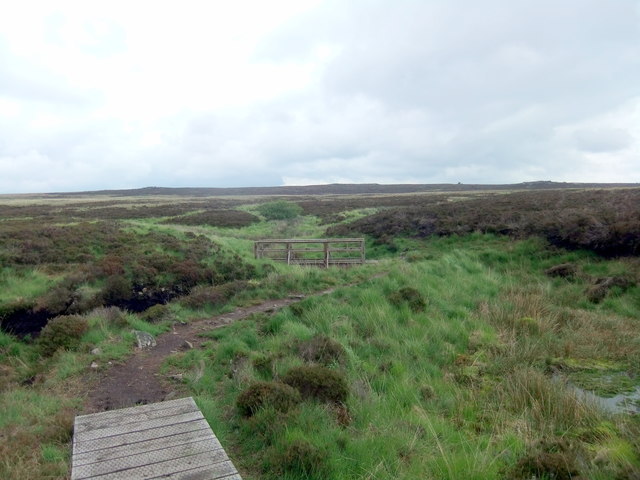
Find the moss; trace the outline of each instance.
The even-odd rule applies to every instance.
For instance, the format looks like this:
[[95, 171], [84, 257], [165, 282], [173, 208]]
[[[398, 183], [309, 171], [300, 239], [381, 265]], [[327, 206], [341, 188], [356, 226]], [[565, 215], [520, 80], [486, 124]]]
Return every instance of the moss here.
[[570, 380], [582, 389], [591, 391], [600, 396], [607, 397], [611, 397], [623, 393], [628, 393], [633, 392], [638, 384], [638, 380], [631, 377], [626, 371], [625, 365], [621, 363], [603, 359], [579, 359], [568, 357], [566, 358], [554, 359], [549, 361], [549, 365], [554, 369], [564, 372]]
[[569, 374], [570, 380], [583, 389], [591, 391], [600, 396], [605, 397], [612, 397], [619, 394], [630, 393], [635, 391], [638, 381], [633, 379], [624, 372], [617, 372], [606, 374], [600, 372], [586, 371], [580, 371]]

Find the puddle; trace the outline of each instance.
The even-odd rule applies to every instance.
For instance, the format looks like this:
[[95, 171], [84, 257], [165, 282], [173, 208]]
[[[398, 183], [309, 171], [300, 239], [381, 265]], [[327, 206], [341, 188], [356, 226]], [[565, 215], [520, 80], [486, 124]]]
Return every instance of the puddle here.
[[615, 413], [640, 414], [640, 386], [636, 386], [634, 391], [619, 394], [609, 397], [600, 396], [591, 391], [581, 388], [574, 384], [562, 375], [556, 374], [553, 378], [557, 381], [562, 383], [570, 390], [576, 393], [578, 397], [587, 401], [598, 405], [608, 412]]

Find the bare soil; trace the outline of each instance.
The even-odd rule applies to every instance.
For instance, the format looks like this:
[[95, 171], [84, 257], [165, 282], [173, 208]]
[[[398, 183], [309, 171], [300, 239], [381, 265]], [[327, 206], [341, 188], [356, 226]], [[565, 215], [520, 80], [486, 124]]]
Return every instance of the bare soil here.
[[[200, 335], [214, 329], [248, 317], [256, 313], [272, 313], [305, 298], [301, 295], [293, 295], [288, 298], [267, 301], [257, 305], [237, 309], [232, 312], [205, 319], [193, 321], [188, 324], [174, 324], [172, 330], [157, 337], [157, 346], [147, 349], [137, 349], [124, 363], [116, 365], [102, 372], [90, 389], [84, 409], [88, 413], [128, 407], [176, 398], [182, 393], [180, 384], [160, 374], [160, 368], [165, 358], [182, 350], [193, 348], [199, 348], [206, 339]], [[331, 293], [333, 288], [317, 293], [321, 295]]]

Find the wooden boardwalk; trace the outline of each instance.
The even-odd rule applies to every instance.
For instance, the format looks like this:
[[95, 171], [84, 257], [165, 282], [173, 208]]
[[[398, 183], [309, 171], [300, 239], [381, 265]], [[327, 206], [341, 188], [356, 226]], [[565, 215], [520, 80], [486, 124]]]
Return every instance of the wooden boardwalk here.
[[81, 416], [75, 418], [71, 480], [93, 479], [98, 480], [131, 480], [164, 478], [187, 480], [242, 480], [192, 398], [181, 399]]

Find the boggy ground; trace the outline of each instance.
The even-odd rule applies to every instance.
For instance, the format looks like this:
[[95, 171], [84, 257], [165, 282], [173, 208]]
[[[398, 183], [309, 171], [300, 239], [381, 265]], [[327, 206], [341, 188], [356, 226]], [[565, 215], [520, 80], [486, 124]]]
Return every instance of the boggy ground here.
[[[265, 221], [257, 207], [264, 199], [213, 201], [202, 199], [174, 208], [175, 200], [111, 200], [106, 204], [64, 199], [56, 205], [25, 204], [0, 221], [0, 317], [22, 309], [58, 312], [83, 335], [72, 342], [50, 336], [47, 342], [0, 333], [0, 478], [66, 478], [74, 414], [157, 400], [173, 392], [193, 396], [245, 479], [514, 479], [549, 478], [634, 479], [640, 466], [639, 417], [607, 412], [576, 394], [571, 384], [607, 396], [638, 386], [640, 355], [639, 263], [633, 254], [638, 236], [636, 190], [621, 194], [625, 210], [618, 215], [611, 208], [617, 194], [595, 193], [584, 203], [583, 194], [500, 195], [497, 206], [507, 224], [491, 226], [492, 216], [473, 216], [493, 200], [468, 193], [416, 198], [416, 210], [410, 196], [384, 197], [376, 207], [375, 195], [361, 200], [327, 199], [304, 203], [305, 215], [286, 221]], [[351, 235], [373, 227], [366, 254], [380, 263], [347, 269], [312, 270], [252, 260], [252, 238], [321, 237], [325, 230], [355, 221], [346, 228]], [[605, 242], [626, 246], [626, 258], [602, 258], [586, 250], [569, 251], [549, 245], [543, 230], [545, 216], [534, 209], [544, 205], [563, 206], [576, 228], [554, 230], [574, 248], [589, 248], [612, 255]], [[110, 307], [116, 299], [177, 285], [177, 295], [146, 311], [134, 314]], [[214, 218], [233, 219], [233, 208], [261, 219], [231, 228], [206, 223]], [[158, 346], [148, 351], [136, 351], [132, 328], [158, 336]], [[246, 393], [262, 392], [254, 408], [238, 408], [239, 399], [257, 400]], [[224, 214], [195, 216], [211, 208], [224, 208]], [[477, 230], [510, 234], [506, 236], [471, 234]], [[415, 230], [414, 226], [435, 225], [437, 230]], [[311, 294], [331, 288], [336, 290], [320, 297]], [[294, 292], [306, 295], [302, 300], [287, 297]], [[64, 217], [70, 204], [76, 216]], [[517, 204], [530, 209], [519, 216]], [[391, 214], [384, 213], [390, 206], [401, 206]], [[187, 339], [195, 348], [181, 348]]]

